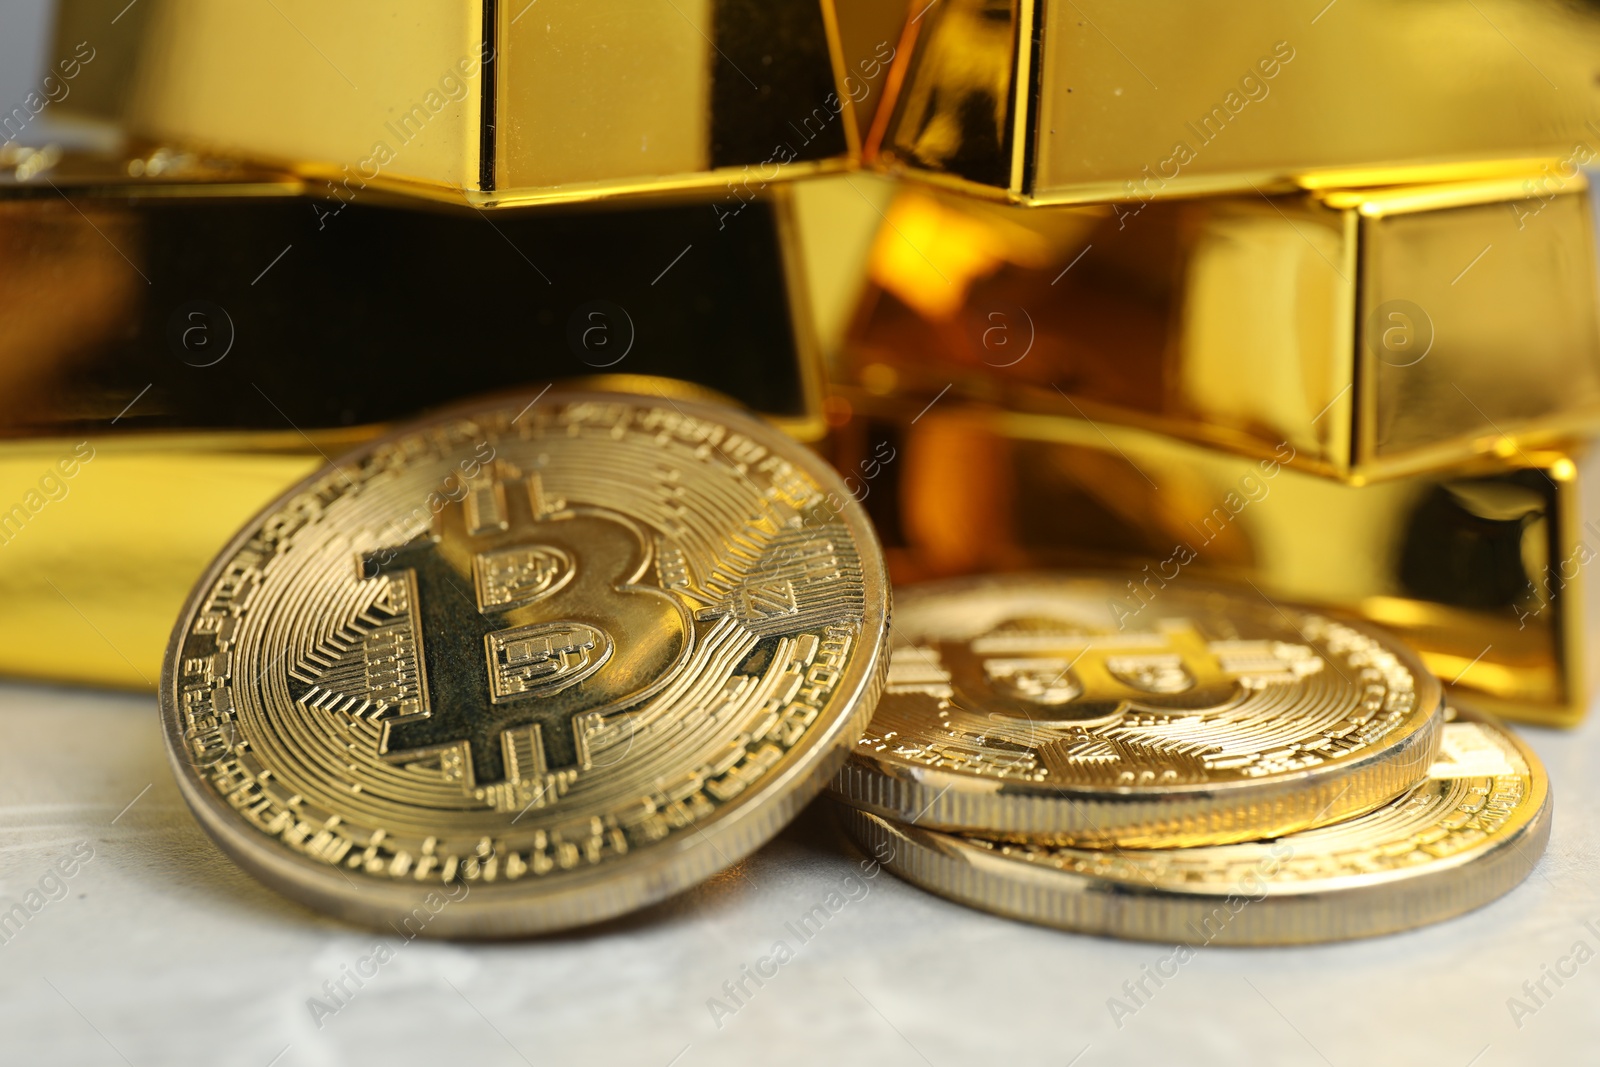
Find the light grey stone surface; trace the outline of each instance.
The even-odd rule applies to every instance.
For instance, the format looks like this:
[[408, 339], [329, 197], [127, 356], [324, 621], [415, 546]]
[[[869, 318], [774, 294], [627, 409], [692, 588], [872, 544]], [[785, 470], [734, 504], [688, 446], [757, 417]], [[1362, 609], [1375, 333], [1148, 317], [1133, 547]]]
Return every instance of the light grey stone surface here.
[[[1374, 941], [1289, 950], [1205, 949], [1118, 1028], [1106, 1001], [1171, 948], [1064, 934], [986, 915], [936, 898], [883, 874], [849, 883], [861, 858], [839, 837], [827, 802], [819, 802], [760, 853], [698, 889], [638, 916], [587, 932], [506, 944], [410, 943], [330, 922], [264, 890], [217, 851], [186, 811], [165, 762], [152, 698], [40, 687], [0, 686], [0, 912], [36, 888], [55, 862], [87, 842], [94, 855], [0, 947], [0, 1063], [218, 1064], [254, 1067], [357, 1063], [544, 1064], [582, 1062], [695, 1065], [748, 1063], [1021, 1064], [1446, 1064], [1596, 1063], [1600, 1044], [1600, 959], [1586, 962], [1518, 1027], [1506, 1003], [1582, 941], [1600, 951], [1600, 930], [1599, 722], [1570, 733], [1524, 730], [1549, 767], [1558, 799], [1551, 850], [1527, 882], [1501, 901], [1454, 921]], [[307, 1002], [384, 940], [393, 957], [334, 1014], [315, 1020]], [[783, 940], [795, 954], [732, 1015], [713, 1019], [711, 997], [730, 1003], [722, 988]], [[787, 927], [837, 889], [844, 904], [804, 943]]]

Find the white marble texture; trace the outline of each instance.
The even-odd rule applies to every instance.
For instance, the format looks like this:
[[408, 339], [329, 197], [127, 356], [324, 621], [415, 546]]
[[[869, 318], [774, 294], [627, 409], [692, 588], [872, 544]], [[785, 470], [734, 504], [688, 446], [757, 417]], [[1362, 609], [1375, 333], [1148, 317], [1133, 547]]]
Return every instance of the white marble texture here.
[[[1551, 771], [1558, 804], [1550, 851], [1527, 882], [1501, 901], [1452, 922], [1363, 943], [1277, 950], [1205, 949], [1119, 1029], [1106, 1002], [1168, 948], [1054, 932], [964, 909], [880, 874], [804, 945], [784, 927], [842, 884], [858, 862], [821, 801], [758, 855], [696, 890], [632, 918], [581, 933], [500, 945], [388, 941], [397, 953], [338, 1013], [315, 1022], [306, 1002], [383, 938], [321, 918], [264, 890], [219, 853], [185, 810], [164, 760], [153, 699], [66, 689], [0, 685], [0, 912], [37, 885], [54, 863], [88, 841], [95, 853], [0, 951], [0, 1063], [288, 1066], [355, 1063], [545, 1064], [583, 1062], [665, 1065], [831, 1062], [897, 1064], [1306, 1064], [1310, 1065], [1595, 1063], [1600, 1059], [1600, 960], [1588, 961], [1539, 1011], [1515, 1024], [1506, 1001], [1582, 939], [1600, 949], [1583, 920], [1600, 921], [1600, 718], [1576, 732], [1525, 731]], [[707, 1001], [782, 938], [795, 956], [719, 1028]]]

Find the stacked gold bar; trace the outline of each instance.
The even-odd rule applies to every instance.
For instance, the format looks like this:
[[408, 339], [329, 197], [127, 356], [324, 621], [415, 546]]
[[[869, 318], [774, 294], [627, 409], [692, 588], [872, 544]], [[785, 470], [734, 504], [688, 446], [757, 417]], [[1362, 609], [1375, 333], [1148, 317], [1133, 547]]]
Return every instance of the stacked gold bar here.
[[859, 127], [875, 108], [893, 41], [862, 44], [894, 24], [894, 4], [845, 5], [841, 14], [829, 0], [769, 3], [752, 0], [692, 0], [670, 4], [568, 0], [464, 0], [381, 17], [363, 8], [335, 8], [305, 0], [244, 7], [215, 0], [150, 0], [123, 14], [112, 0], [76, 0], [60, 22], [60, 41], [106, 38], [113, 57], [71, 104], [78, 113], [111, 120], [135, 136], [272, 162], [312, 180], [337, 199], [383, 190], [488, 208], [699, 190], [719, 194], [726, 212], [776, 180], [845, 169], [859, 157]]
[[[287, 4], [254, 12], [200, 0], [64, 3], [50, 65], [70, 81], [49, 116], [113, 123], [132, 143], [108, 161], [9, 147], [6, 396], [11, 555], [26, 554], [19, 523], [54, 520], [26, 507], [44, 460], [81, 441], [146, 429], [95, 455], [250, 455], [283, 456], [269, 482], [301, 470], [315, 454], [434, 401], [522, 382], [613, 370], [695, 378], [815, 439], [824, 421], [816, 352], [834, 356], [831, 414], [850, 469], [885, 453], [873, 425], [904, 439], [905, 460], [877, 493], [905, 575], [1076, 561], [1130, 563], [1167, 582], [1177, 565], [1358, 613], [1401, 630], [1458, 691], [1512, 717], [1576, 722], [1593, 691], [1586, 438], [1600, 405], [1594, 218], [1586, 166], [1600, 154], [1600, 91], [1588, 67], [1600, 20], [1562, 4], [1523, 0], [1400, 11], [1362, 0], [1234, 18], [1221, 8], [942, 0], [934, 5], [710, 2], [644, 16], [627, 5], [481, 3], [393, 22]], [[640, 290], [687, 284], [706, 300], [755, 259], [763, 302], [707, 350], [707, 307], [648, 346], [597, 260], [579, 285], [537, 308], [531, 363], [513, 352], [525, 322], [510, 293], [556, 288], [573, 247], [660, 234], [637, 258]], [[281, 329], [263, 339], [212, 280], [255, 299], [246, 316], [328, 297], [364, 306], [366, 333], [320, 338], [332, 350], [401, 347], [401, 364], [488, 327], [505, 358], [406, 375], [410, 388]], [[112, 645], [138, 646], [101, 671], [62, 651], [45, 673], [135, 684], [150, 671], [176, 583]], [[234, 263], [205, 251], [168, 288], [152, 282], [164, 218], [240, 251]], [[340, 230], [395, 230], [413, 231], [404, 256], [336, 272]], [[329, 381], [321, 408], [272, 409], [298, 358], [364, 384]], [[513, 207], [645, 197], [640, 216], [521, 216]], [[206, 369], [225, 333], [278, 350], [272, 380], [235, 372], [245, 348]], [[853, 215], [877, 228], [866, 292], [849, 315]], [[58, 606], [65, 623], [117, 630], [145, 589], [104, 610]], [[410, 299], [379, 298], [421, 261], [454, 263]], [[876, 170], [905, 179], [894, 198], [866, 174], [802, 181], [853, 166], [864, 138]], [[55, 597], [32, 559], [0, 576], [7, 592]], [[69, 644], [55, 631], [18, 643], [13, 670]], [[266, 495], [253, 490], [212, 513], [211, 532], [228, 529]], [[958, 478], [978, 502], [959, 523], [937, 513]], [[669, 242], [666, 201], [710, 221]], [[95, 314], [63, 314], [58, 279], [70, 274]], [[439, 308], [464, 300], [481, 314], [452, 334]], [[156, 528], [178, 498], [132, 511]], [[468, 206], [457, 216], [416, 212], [421, 202]]]
[[[862, 746], [833, 785], [857, 841], [907, 880], [967, 904], [1053, 926], [1179, 943], [1290, 943], [1376, 934], [1446, 917], [1495, 898], [1525, 877], [1548, 832], [1547, 778], [1525, 747], [1494, 723], [1446, 709], [1438, 747], [1371, 790], [1340, 764], [1347, 744], [1393, 744], [1397, 677], [1446, 683], [1452, 702], [1546, 725], [1579, 722], [1600, 682], [1600, 585], [1587, 570], [1600, 546], [1600, 497], [1593, 438], [1600, 425], [1600, 273], [1590, 164], [1600, 158], [1600, 88], [1591, 71], [1600, 17], [1559, 3], [1300, 3], [1242, 15], [1225, 4], [947, 0], [912, 13], [865, 154], [877, 170], [902, 180], [869, 252], [866, 284], [833, 367], [837, 460], [878, 522], [901, 598], [888, 688]], [[1260, 788], [1291, 766], [1298, 786], [1326, 774], [1330, 799], [1296, 833], [1281, 797], [1224, 819], [1230, 774]], [[1400, 637], [1420, 659], [1368, 649], [1344, 663], [1321, 612]], [[1330, 691], [1343, 683], [1368, 686], [1364, 709], [1341, 719]], [[1268, 697], [1299, 708], [1279, 723], [1257, 705]], [[1258, 747], [1228, 740], [1232, 714]]]
[[957, 0], [932, 6], [906, 27], [894, 110], [880, 110], [869, 148], [878, 167], [906, 179], [871, 250], [868, 282], [834, 375], [853, 420], [840, 435], [847, 470], [893, 449], [899, 467], [873, 497], [902, 578], [1062, 563], [1127, 565], [1142, 576], [1126, 593], [1130, 610], [1188, 575], [1252, 581], [1263, 591], [1358, 614], [1402, 633], [1463, 701], [1535, 723], [1575, 724], [1596, 694], [1600, 617], [1588, 564], [1600, 549], [1590, 438], [1600, 418], [1600, 275], [1589, 164], [1600, 158], [1600, 90], [1590, 70], [1600, 17], [1555, 3], [1444, 4], [1406, 11], [1375, 3], [1304, 4], [1241, 18], [1214, 4], [1065, 5]]
[[[675, 5], [467, 2], [390, 18], [296, 2], [242, 7], [226, 0], [63, 0], [40, 96], [6, 126], [0, 157], [0, 436], [0, 592], [11, 609], [0, 627], [0, 672], [148, 689], [185, 591], [233, 529], [317, 465], [390, 424], [463, 397], [584, 377], [672, 392], [677, 379], [752, 407], [803, 441], [823, 433], [821, 362], [789, 179], [854, 167], [863, 126], [881, 100], [903, 13], [890, 4], [711, 0]], [[80, 151], [40, 138], [47, 119], [66, 142], [98, 146]]]

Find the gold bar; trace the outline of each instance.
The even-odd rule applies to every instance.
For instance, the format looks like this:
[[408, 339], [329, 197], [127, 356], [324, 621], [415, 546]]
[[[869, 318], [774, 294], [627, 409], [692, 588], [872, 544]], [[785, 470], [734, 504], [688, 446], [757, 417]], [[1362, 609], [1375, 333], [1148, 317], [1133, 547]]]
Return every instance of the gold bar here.
[[[291, 486], [382, 428], [367, 424], [343, 430], [110, 433], [85, 429], [76, 437], [0, 440], [0, 604], [0, 675], [148, 690], [155, 689], [172, 624], [198, 576], [238, 529]], [[597, 375], [582, 380], [581, 385], [689, 400], [728, 402], [728, 397], [689, 383], [634, 375]]]
[[[400, 210], [388, 203], [320, 198], [298, 177], [226, 166], [164, 150], [126, 160], [10, 149], [11, 176], [0, 187], [0, 436], [93, 436], [153, 430], [313, 433], [388, 422], [473, 394], [604, 373], [678, 378], [717, 390], [764, 414], [801, 439], [821, 433], [820, 365], [788, 188], [769, 189], [723, 229], [703, 194], [671, 202], [505, 214], [492, 225], [469, 209]], [[619, 248], [631, 250], [633, 269], [618, 268]]]
[[264, 161], [327, 184], [331, 196], [358, 197], [379, 189], [491, 207], [716, 188], [727, 213], [776, 180], [849, 167], [859, 158], [858, 107], [877, 104], [905, 0], [853, 0], [848, 18], [837, 17], [832, 0], [576, 0], [493, 0], [407, 5], [397, 12], [303, 0], [244, 5], [231, 0], [146, 0], [111, 24], [121, 4], [106, 0], [64, 0], [54, 51], [66, 57], [81, 40], [98, 50], [82, 86], [58, 105], [63, 112], [111, 121], [138, 138]]
[[1476, 454], [1509, 454], [1600, 425], [1600, 277], [1590, 183], [1581, 171], [1553, 169], [1521, 178], [1382, 189], [1023, 210], [925, 190], [905, 190], [889, 210], [871, 253], [869, 278], [838, 375], [871, 391], [929, 399], [943, 390], [1021, 410], [1142, 426], [1247, 455], [1273, 456], [1281, 443], [1293, 445], [1295, 466], [1357, 484], [1450, 466]]
[[1600, 50], [1600, 10], [1553, 0], [1460, 0], [1398, 5], [1381, 0], [1314, 0], [1240, 8], [1223, 0], [1075, 0], [942, 0], [909, 23], [893, 77], [900, 86], [894, 107], [867, 146], [885, 169], [987, 196], [1034, 204], [1146, 199], [1163, 196], [1426, 181], [1498, 172], [1507, 160], [1565, 160], [1578, 144], [1600, 138], [1600, 84], [1593, 78], [1593, 58]]
[[[815, 329], [788, 188], [769, 189], [722, 232], [704, 197], [628, 208], [504, 214], [492, 225], [466, 209], [401, 210], [378, 201], [348, 204], [309, 195], [302, 179], [161, 151], [123, 160], [11, 147], [0, 152], [0, 604], [0, 674], [153, 689], [172, 622], [196, 576], [238, 527], [289, 485], [386, 424], [474, 394], [569, 379], [677, 396], [719, 395], [751, 406], [796, 436], [815, 440], [823, 428]], [[641, 268], [629, 274], [617, 267], [617, 248], [630, 248]]]
[[855, 394], [846, 397], [855, 414], [835, 440], [837, 463], [873, 515], [898, 582], [963, 573], [1059, 566], [1124, 566], [1137, 572], [1116, 612], [1130, 622], [1169, 584], [1204, 578], [1254, 583], [1261, 595], [1323, 605], [1385, 625], [1409, 642], [1461, 700], [1509, 717], [1553, 725], [1575, 725], [1587, 712], [1600, 666], [1600, 587], [1588, 565], [1600, 557], [1600, 459], [1588, 443], [1484, 459], [1453, 472], [1416, 475], [1358, 488], [1291, 469], [1294, 448], [1286, 443], [1278, 457], [1258, 460], [1232, 456], [1141, 430], [1071, 419], [1002, 412], [943, 399], [918, 417], [918, 405]]
[[[318, 469], [325, 461], [308, 443], [240, 434], [125, 435], [109, 437], [86, 433], [82, 437], [0, 442], [0, 602], [0, 674], [154, 691], [169, 633], [188, 591], [205, 566], [241, 525], [290, 485]], [[319, 446], [334, 452], [338, 446], [324, 440]]]

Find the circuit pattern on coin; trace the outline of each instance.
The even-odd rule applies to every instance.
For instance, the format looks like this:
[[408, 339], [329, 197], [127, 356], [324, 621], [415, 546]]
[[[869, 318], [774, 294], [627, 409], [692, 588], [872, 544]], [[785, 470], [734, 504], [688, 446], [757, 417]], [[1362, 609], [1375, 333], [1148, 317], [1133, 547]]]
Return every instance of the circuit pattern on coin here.
[[1032, 575], [959, 581], [901, 590], [885, 695], [834, 791], [868, 810], [938, 828], [1038, 837], [1070, 843], [1148, 847], [1207, 844], [1278, 834], [1372, 810], [1422, 778], [1436, 750], [1441, 698], [1438, 683], [1397, 643], [1356, 624], [1244, 594], [1197, 585], [1163, 588], [1134, 616], [1126, 610], [1125, 578]]
[[1180, 945], [1300, 943], [1373, 935], [1448, 918], [1499, 897], [1526, 877], [1544, 849], [1550, 822], [1549, 781], [1533, 756], [1504, 728], [1482, 721], [1457, 721], [1443, 726], [1439, 756], [1424, 781], [1382, 808], [1351, 820], [1270, 840], [1198, 848], [1103, 850], [1023, 844], [898, 826], [861, 812], [850, 816], [854, 836], [889, 859], [889, 868], [921, 886], [987, 910], [1073, 930], [1172, 942]]
[[252, 522], [203, 579], [176, 631], [163, 686], [168, 734], [181, 780], [206, 825], [236, 857], [285, 889], [355, 918], [382, 918], [430, 887], [468, 886], [474, 903], [440, 910], [430, 933], [518, 933], [603, 918], [691, 884], [752, 850], [819, 789], [862, 728], [881, 681], [888, 601], [880, 554], [864, 516], [820, 460], [755, 420], [714, 406], [604, 394], [550, 396], [451, 416], [395, 434], [323, 471]]

